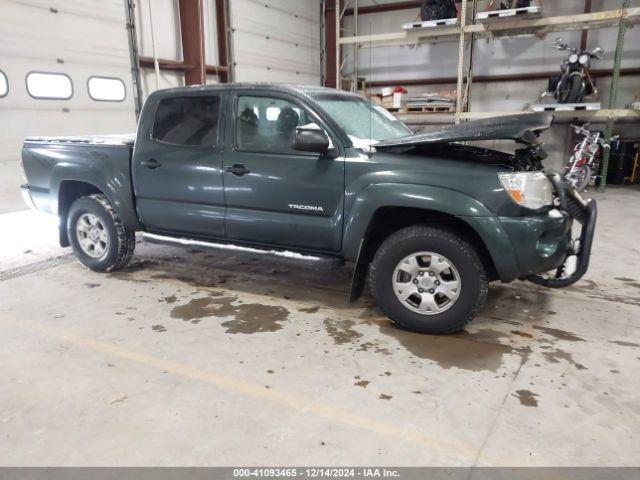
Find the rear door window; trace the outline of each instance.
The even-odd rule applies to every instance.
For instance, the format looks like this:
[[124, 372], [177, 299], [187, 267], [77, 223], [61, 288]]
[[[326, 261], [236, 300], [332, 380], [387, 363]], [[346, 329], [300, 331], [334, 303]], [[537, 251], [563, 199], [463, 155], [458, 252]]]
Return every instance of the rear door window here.
[[152, 137], [157, 140], [176, 145], [210, 147], [217, 146], [220, 105], [220, 97], [216, 95], [208, 95], [206, 96], [192, 96], [167, 98], [160, 101], [155, 118]]

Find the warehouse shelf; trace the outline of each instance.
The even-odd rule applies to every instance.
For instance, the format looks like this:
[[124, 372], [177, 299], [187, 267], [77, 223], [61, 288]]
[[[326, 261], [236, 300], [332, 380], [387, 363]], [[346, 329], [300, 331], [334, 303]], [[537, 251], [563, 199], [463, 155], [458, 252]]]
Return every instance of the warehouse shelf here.
[[462, 29], [466, 35], [474, 34], [476, 38], [488, 38], [510, 36], [517, 36], [565, 31], [617, 27], [621, 19], [630, 24], [640, 23], [640, 6], [631, 8], [619, 9], [591, 13], [526, 19], [503, 20], [491, 22], [477, 23], [463, 26], [443, 27], [413, 31], [403, 31], [380, 34], [351, 36], [339, 38], [338, 43], [342, 45], [357, 45], [361, 47], [387, 47], [408, 45], [445, 40], [457, 40]]
[[[622, 109], [602, 109], [599, 110], [557, 111], [547, 112], [555, 117], [556, 120], [568, 120], [575, 119], [588, 120], [594, 122], [605, 122], [612, 119], [625, 120], [640, 120], [640, 110]], [[394, 115], [408, 125], [434, 125], [452, 123], [456, 120], [453, 113], [398, 113]], [[491, 111], [489, 112], [461, 112], [460, 117], [465, 120], [473, 120], [492, 117], [528, 113], [532, 112], [523, 111]]]
[[[473, 79], [473, 61], [469, 62], [468, 70], [465, 76], [465, 43], [485, 38], [511, 37], [529, 35], [543, 35], [553, 32], [617, 27], [618, 32], [608, 109], [594, 110], [562, 111], [551, 112], [559, 120], [579, 118], [606, 122], [605, 138], [611, 137], [614, 121], [640, 121], [640, 114], [637, 110], [615, 109], [625, 33], [629, 25], [640, 23], [640, 7], [629, 8], [629, 0], [621, 0], [621, 9], [570, 15], [529, 18], [522, 17], [510, 19], [504, 18], [494, 21], [476, 21], [477, 0], [471, 0], [471, 15], [469, 15], [468, 1], [462, 2], [457, 25], [379, 34], [358, 35], [358, 0], [335, 0], [336, 64], [336, 86], [341, 89], [342, 81], [341, 71], [343, 64], [341, 58], [341, 47], [355, 49], [352, 85], [359, 85], [357, 58], [358, 49], [365, 47], [375, 47], [413, 45], [428, 42], [457, 40], [458, 44], [457, 93], [455, 114], [443, 113], [398, 114], [399, 118], [411, 125], [442, 124], [519, 112], [469, 112], [471, 86]], [[349, 2], [353, 4], [355, 30], [352, 36], [342, 36], [341, 21]], [[608, 148], [603, 155], [603, 172], [607, 171], [610, 152]], [[606, 181], [600, 183], [603, 190]]]

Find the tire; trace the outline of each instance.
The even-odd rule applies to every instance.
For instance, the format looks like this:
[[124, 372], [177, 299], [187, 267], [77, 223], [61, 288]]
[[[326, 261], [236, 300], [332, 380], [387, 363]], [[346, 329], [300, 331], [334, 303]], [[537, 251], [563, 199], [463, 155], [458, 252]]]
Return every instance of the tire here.
[[103, 194], [94, 194], [77, 199], [71, 206], [67, 218], [67, 231], [70, 244], [77, 259], [86, 267], [94, 271], [103, 272], [115, 271], [124, 267], [132, 258], [135, 247], [135, 232], [126, 230], [123, 225], [121, 220], [111, 204]]
[[584, 89], [582, 83], [582, 78], [576, 75], [570, 77], [565, 85], [561, 85], [558, 94], [558, 99], [557, 99], [559, 103], [579, 103], [583, 100], [584, 96]]
[[569, 178], [570, 180], [578, 191], [584, 191], [590, 183], [592, 178], [592, 174], [591, 169], [588, 165], [583, 165], [578, 168], [569, 174]]
[[454, 3], [450, 0], [426, 0], [421, 7], [420, 15], [422, 21], [439, 20], [453, 18], [457, 17], [457, 11]]
[[[484, 266], [477, 253], [469, 243], [456, 234], [444, 228], [425, 226], [412, 226], [398, 231], [389, 236], [379, 247], [370, 266], [369, 273], [370, 288], [373, 296], [381, 309], [393, 322], [406, 329], [422, 333], [439, 334], [451, 334], [463, 329], [484, 305], [488, 290], [488, 281]], [[413, 288], [424, 287], [419, 304], [429, 305], [429, 299], [443, 299], [439, 292], [447, 280], [458, 278], [457, 298], [441, 305], [437, 305], [435, 310], [421, 313], [416, 305], [416, 295], [403, 301], [396, 295], [397, 279], [405, 280], [406, 272], [402, 271], [407, 257], [412, 257], [419, 252], [427, 252], [435, 254], [429, 259], [428, 266], [422, 265], [419, 270], [424, 275], [412, 277], [409, 282], [401, 284]], [[436, 263], [443, 260], [452, 266], [450, 277], [445, 271], [430, 275], [437, 267]], [[441, 281], [433, 290], [425, 283], [412, 286], [416, 280], [420, 282], [430, 282]], [[436, 294], [427, 298], [426, 295], [435, 290]], [[418, 257], [418, 264], [428, 257]], [[424, 294], [427, 301], [421, 300]]]

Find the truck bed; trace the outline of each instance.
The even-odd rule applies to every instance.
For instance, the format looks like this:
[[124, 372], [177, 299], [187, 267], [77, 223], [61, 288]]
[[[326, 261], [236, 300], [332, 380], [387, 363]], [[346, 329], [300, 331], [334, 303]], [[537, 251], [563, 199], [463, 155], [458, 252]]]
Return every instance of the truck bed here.
[[25, 139], [25, 143], [69, 144], [67, 143], [78, 144], [107, 145], [116, 146], [133, 146], [135, 139], [135, 133], [133, 134], [94, 135], [63, 136], [47, 137], [48, 136], [29, 137]]
[[71, 192], [80, 190], [85, 193], [104, 193], [127, 225], [137, 225], [137, 215], [135, 211], [131, 178], [131, 159], [135, 135], [90, 135], [55, 137], [30, 137], [26, 139], [22, 151], [22, 161], [26, 182], [21, 188], [24, 199], [32, 208], [58, 215], [69, 207], [66, 196]]

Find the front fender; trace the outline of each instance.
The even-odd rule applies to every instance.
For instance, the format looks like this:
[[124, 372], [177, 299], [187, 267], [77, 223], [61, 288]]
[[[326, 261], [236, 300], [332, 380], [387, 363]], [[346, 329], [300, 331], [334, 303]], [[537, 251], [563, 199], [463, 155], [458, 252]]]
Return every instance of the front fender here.
[[463, 193], [446, 188], [424, 185], [387, 183], [371, 185], [359, 192], [346, 218], [342, 253], [345, 259], [353, 261], [357, 260], [362, 241], [377, 210], [384, 207], [402, 207], [423, 209], [454, 216], [463, 221], [477, 233], [489, 252], [500, 279], [511, 280], [517, 277], [518, 266], [515, 254], [509, 238], [498, 219], [479, 201]]

